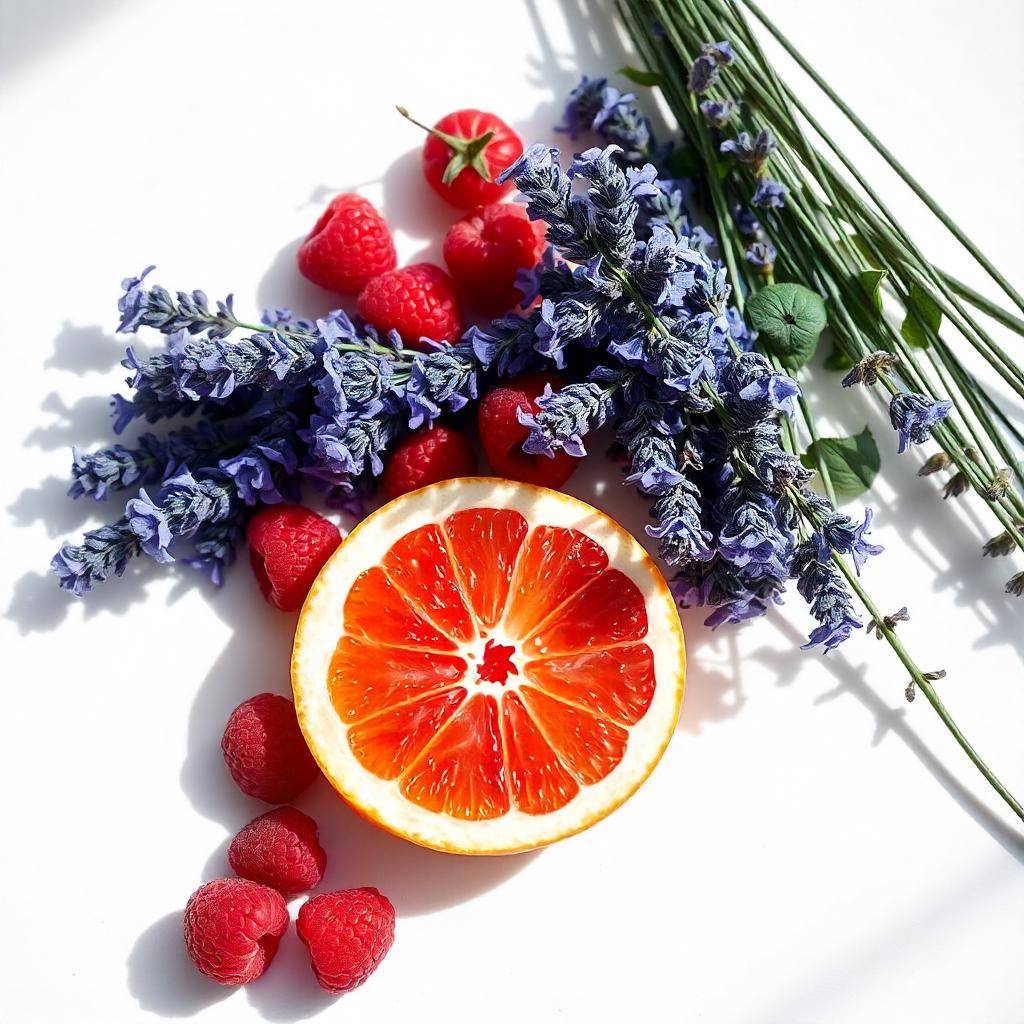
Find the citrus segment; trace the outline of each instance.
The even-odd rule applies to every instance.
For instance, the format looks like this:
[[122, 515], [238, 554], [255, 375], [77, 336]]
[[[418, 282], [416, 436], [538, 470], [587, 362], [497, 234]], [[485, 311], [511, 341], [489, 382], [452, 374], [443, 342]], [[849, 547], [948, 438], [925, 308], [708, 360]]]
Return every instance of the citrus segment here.
[[550, 695], [569, 703], [576, 703], [596, 714], [628, 726], [636, 724], [648, 710], [655, 691], [654, 657], [651, 649], [646, 644], [630, 645], [527, 662], [523, 671], [526, 679]]
[[660, 757], [672, 733], [682, 695], [685, 657], [674, 599], [650, 558], [622, 528], [597, 510], [561, 493], [507, 481], [478, 478], [447, 481], [401, 497], [369, 516], [349, 535], [313, 585], [299, 621], [293, 656], [293, 685], [300, 724], [315, 757], [334, 786], [363, 814], [400, 835], [436, 849], [468, 853], [500, 853], [532, 848], [581, 830], [609, 813], [635, 791]]
[[503, 735], [510, 788], [515, 806], [526, 814], [545, 814], [564, 806], [576, 796], [580, 787], [544, 738], [515, 692], [509, 692], [502, 697]]
[[451, 638], [460, 641], [469, 641], [475, 634], [472, 619], [463, 598], [440, 527], [436, 524], [429, 524], [407, 534], [396, 542], [387, 553], [381, 563], [390, 578], [418, 610]]
[[620, 762], [625, 751], [628, 738], [627, 730], [577, 707], [563, 703], [530, 686], [524, 685], [518, 690], [533, 718], [560, 758], [579, 780], [586, 784], [596, 783], [608, 775]]
[[456, 644], [441, 633], [414, 609], [379, 566], [374, 566], [363, 572], [353, 584], [344, 603], [344, 623], [348, 632], [394, 646], [424, 646], [445, 651], [455, 651]]
[[436, 739], [402, 778], [400, 789], [410, 800], [431, 811], [469, 820], [482, 820], [503, 815], [509, 811], [509, 798], [506, 784], [496, 699], [491, 695], [476, 694], [468, 700], [455, 717], [436, 735]]
[[511, 638], [517, 639], [528, 635], [559, 605], [596, 577], [608, 564], [608, 555], [601, 546], [580, 531], [540, 525], [531, 532], [522, 550], [512, 586], [505, 628]]
[[509, 509], [472, 508], [449, 515], [443, 525], [448, 537], [465, 593], [478, 620], [486, 630], [496, 625], [504, 609], [517, 556], [528, 529], [528, 524], [520, 513]]
[[644, 598], [636, 584], [624, 573], [617, 569], [608, 569], [572, 597], [523, 644], [524, 653], [530, 656], [544, 656], [563, 653], [573, 653], [641, 639], [646, 635], [648, 625]]
[[364, 638], [343, 636], [337, 646], [329, 668], [328, 686], [332, 702], [340, 718], [347, 722], [355, 722], [387, 708], [434, 691], [451, 686], [460, 681], [466, 673], [467, 663], [460, 657], [429, 651], [382, 646]]
[[398, 777], [414, 760], [466, 698], [467, 691], [460, 687], [383, 711], [352, 726], [348, 733], [348, 741], [355, 756], [362, 766], [380, 778], [389, 780]]

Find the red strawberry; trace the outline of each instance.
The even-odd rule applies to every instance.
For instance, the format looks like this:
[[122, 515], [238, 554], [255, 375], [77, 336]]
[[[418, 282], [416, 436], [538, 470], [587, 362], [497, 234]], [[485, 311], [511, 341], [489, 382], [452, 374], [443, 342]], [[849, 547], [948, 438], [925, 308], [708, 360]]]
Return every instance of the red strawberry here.
[[512, 181], [498, 185], [494, 179], [523, 153], [522, 140], [510, 127], [493, 113], [472, 109], [459, 110], [446, 115], [431, 129], [412, 118], [404, 108], [398, 107], [399, 113], [429, 133], [423, 149], [423, 167], [426, 180], [439, 195], [454, 206], [467, 209], [497, 201], [513, 189]]
[[357, 294], [371, 278], [396, 267], [396, 254], [386, 223], [371, 203], [356, 194], [346, 193], [334, 197], [298, 250], [297, 261], [300, 272], [317, 285], [336, 292]]
[[263, 595], [269, 603], [284, 611], [293, 611], [301, 606], [314, 579], [340, 543], [341, 536], [337, 526], [305, 507], [279, 504], [261, 508], [250, 520], [247, 531], [251, 564]]
[[230, 714], [222, 739], [222, 751], [231, 776], [242, 791], [249, 795], [270, 803], [285, 803], [294, 799], [311, 785], [319, 770], [306, 744], [298, 723], [293, 703], [285, 697], [269, 693], [262, 693], [243, 702]]
[[579, 459], [557, 450], [553, 458], [542, 455], [529, 455], [522, 450], [522, 445], [530, 431], [518, 421], [518, 410], [537, 412], [536, 398], [544, 393], [545, 384], [550, 384], [553, 390], [558, 390], [564, 382], [554, 373], [531, 373], [498, 384], [489, 391], [479, 405], [478, 416], [479, 433], [490, 464], [496, 472], [511, 479], [558, 489], [577, 468]]
[[220, 878], [205, 883], [189, 899], [184, 916], [184, 941], [189, 956], [200, 972], [222, 985], [245, 984], [259, 977], [269, 965], [276, 953], [281, 936], [287, 928], [289, 917], [283, 897], [273, 889], [245, 879]]
[[472, 446], [462, 433], [441, 425], [437, 425], [410, 435], [397, 446], [389, 458], [382, 477], [382, 490], [388, 500], [432, 483], [457, 477], [475, 475], [477, 461]]
[[381, 331], [396, 330], [409, 345], [415, 347], [420, 338], [455, 341], [462, 333], [460, 305], [451, 279], [445, 271], [433, 264], [421, 263], [380, 275], [369, 282], [359, 296], [358, 307], [361, 316]]
[[315, 887], [321, 880], [326, 862], [326, 853], [319, 844], [317, 824], [312, 818], [292, 807], [281, 807], [259, 816], [241, 829], [232, 841], [228, 850], [228, 859], [231, 869], [239, 876], [269, 886], [288, 897]]
[[516, 274], [519, 269], [533, 267], [539, 260], [545, 245], [545, 226], [542, 221], [531, 222], [524, 206], [510, 203], [493, 203], [474, 210], [452, 225], [445, 238], [443, 251], [444, 258], [455, 281], [475, 301], [492, 312], [501, 312], [517, 304], [522, 298], [522, 292], [514, 287]]
[[316, 896], [304, 904], [299, 912], [296, 923], [298, 935], [310, 951], [312, 968], [320, 986], [329, 992], [344, 993], [358, 987], [371, 975], [394, 943], [395, 913], [392, 904], [374, 888], [356, 888]]

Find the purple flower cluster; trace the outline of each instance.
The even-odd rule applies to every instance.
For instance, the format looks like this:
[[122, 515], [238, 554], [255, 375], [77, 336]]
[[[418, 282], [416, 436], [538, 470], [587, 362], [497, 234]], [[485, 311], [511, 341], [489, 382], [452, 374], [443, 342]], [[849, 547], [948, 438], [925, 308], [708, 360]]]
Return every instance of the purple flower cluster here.
[[[658, 540], [661, 557], [678, 571], [674, 586], [683, 603], [711, 606], [710, 626], [759, 616], [780, 599], [789, 579], [794, 577], [818, 624], [808, 643], [831, 649], [854, 629], [850, 597], [832, 556], [850, 555], [858, 564], [881, 549], [864, 539], [872, 515], [859, 526], [806, 487], [812, 473], [781, 446], [781, 417], [790, 415], [799, 387], [751, 347], [755, 340], [729, 302], [731, 289], [724, 266], [707, 255], [708, 242], [691, 231], [682, 192], [659, 180], [652, 163], [632, 161], [617, 144], [584, 150], [563, 169], [555, 149], [532, 145], [504, 175], [514, 179], [533, 218], [544, 220], [552, 249], [530, 279], [529, 293], [542, 301], [529, 313], [506, 318], [476, 340], [477, 358], [499, 373], [514, 373], [542, 359], [568, 370], [576, 383], [538, 397], [538, 412], [520, 417], [531, 433], [524, 447], [529, 453], [585, 455], [587, 434], [610, 420], [628, 461], [626, 480], [652, 499], [650, 534]], [[571, 97], [565, 121], [577, 133], [588, 123], [600, 136], [601, 89], [585, 80]], [[775, 142], [767, 135], [741, 144], [753, 163], [767, 158]], [[751, 256], [767, 266], [775, 252], [761, 243]]]
[[[131, 396], [114, 398], [115, 432], [119, 433], [138, 417], [151, 422], [199, 415], [196, 425], [178, 424], [163, 436], [144, 432], [133, 442], [91, 452], [73, 451], [71, 496], [104, 499], [114, 491], [139, 488], [116, 523], [88, 532], [80, 544], [64, 544], [51, 563], [62, 587], [77, 595], [124, 570], [131, 559], [143, 553], [159, 563], [179, 561], [204, 571], [219, 585], [255, 506], [300, 500], [303, 478], [320, 485], [334, 503], [353, 511], [368, 488], [366, 479], [382, 472], [384, 451], [406, 431], [429, 425], [445, 411], [455, 412], [476, 397], [479, 366], [470, 337], [453, 345], [435, 344], [428, 353], [404, 350], [397, 335], [384, 336], [338, 311], [315, 323], [294, 318], [286, 308], [264, 312], [260, 326], [238, 322], [229, 297], [212, 312], [203, 292], [176, 293], [144, 284], [150, 269], [123, 282], [119, 330], [155, 329], [166, 337], [165, 351], [141, 360], [130, 347], [125, 360]], [[247, 333], [237, 338], [228, 336], [239, 328]]]

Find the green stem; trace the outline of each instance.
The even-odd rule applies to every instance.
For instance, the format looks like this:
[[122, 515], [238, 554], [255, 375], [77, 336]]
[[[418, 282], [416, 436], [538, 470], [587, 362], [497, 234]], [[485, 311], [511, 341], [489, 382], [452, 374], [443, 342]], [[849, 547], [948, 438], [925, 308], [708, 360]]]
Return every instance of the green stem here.
[[838, 95], [781, 32], [753, 0], [737, 0], [751, 12], [787, 53], [858, 130], [865, 139], [883, 158], [948, 230], [967, 250], [1019, 309], [1024, 310], [1024, 299], [966, 235], [871, 131], [868, 127]]

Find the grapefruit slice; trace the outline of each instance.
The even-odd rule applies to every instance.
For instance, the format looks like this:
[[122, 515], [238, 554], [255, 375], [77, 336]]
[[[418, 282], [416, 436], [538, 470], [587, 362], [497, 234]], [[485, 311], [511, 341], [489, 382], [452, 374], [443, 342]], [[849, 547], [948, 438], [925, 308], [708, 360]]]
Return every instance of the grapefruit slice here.
[[470, 478], [445, 481], [399, 497], [362, 521], [332, 556], [311, 589], [298, 622], [291, 663], [295, 705], [306, 740], [328, 780], [357, 811], [397, 835], [437, 850], [471, 854], [507, 853], [530, 849], [579, 832], [621, 805], [650, 774], [672, 735], [683, 695], [685, 668], [683, 637], [673, 596], [644, 548], [607, 515], [574, 498], [548, 489], [498, 479]]

